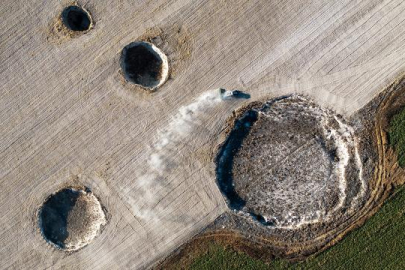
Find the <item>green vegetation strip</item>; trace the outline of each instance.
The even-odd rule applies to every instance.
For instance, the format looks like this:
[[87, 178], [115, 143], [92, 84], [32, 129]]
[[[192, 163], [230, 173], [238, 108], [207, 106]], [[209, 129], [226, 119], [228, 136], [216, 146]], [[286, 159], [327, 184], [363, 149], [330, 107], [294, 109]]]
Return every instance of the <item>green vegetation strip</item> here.
[[366, 222], [364, 226], [354, 231], [347, 236], [338, 244], [317, 256], [308, 258], [305, 262], [292, 264], [282, 260], [274, 261], [270, 265], [266, 265], [262, 262], [254, 259], [243, 253], [239, 253], [229, 248], [225, 248], [217, 244], [212, 244], [208, 250], [203, 254], [198, 255], [187, 269], [295, 269], [391, 269], [405, 269], [405, 187], [401, 187], [396, 192], [392, 198], [388, 200], [378, 212]]
[[218, 244], [211, 244], [207, 252], [203, 255], [195, 259], [193, 263], [190, 268], [193, 269], [202, 269], [206, 270], [219, 269], [227, 269], [231, 270], [236, 269], [256, 270], [268, 269], [268, 266], [259, 260], [255, 260], [244, 253], [239, 253], [229, 249], [227, 249], [222, 246]]
[[402, 109], [399, 113], [393, 116], [390, 122], [389, 137], [389, 142], [392, 147], [397, 151], [398, 157], [398, 162], [401, 167], [405, 167], [405, 109]]

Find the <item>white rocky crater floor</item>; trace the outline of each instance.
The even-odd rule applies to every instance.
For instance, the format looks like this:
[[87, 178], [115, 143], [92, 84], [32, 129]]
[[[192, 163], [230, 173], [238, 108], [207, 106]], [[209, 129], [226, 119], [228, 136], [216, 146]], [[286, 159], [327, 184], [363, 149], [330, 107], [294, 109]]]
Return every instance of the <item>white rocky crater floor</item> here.
[[[270, 227], [281, 228], [298, 228], [305, 224], [329, 221], [330, 218], [353, 211], [363, 199], [366, 191], [366, 184], [362, 176], [362, 166], [354, 129], [332, 111], [321, 108], [315, 104], [299, 96], [294, 96], [277, 100], [271, 100], [264, 104], [262, 108], [253, 109], [249, 112], [256, 113], [256, 120], [250, 122], [242, 117], [239, 121], [246, 127], [251, 126], [240, 147], [233, 158], [232, 175], [232, 186], [243, 202], [237, 209], [245, 213], [249, 213], [253, 218]], [[237, 132], [230, 136], [240, 136]]]

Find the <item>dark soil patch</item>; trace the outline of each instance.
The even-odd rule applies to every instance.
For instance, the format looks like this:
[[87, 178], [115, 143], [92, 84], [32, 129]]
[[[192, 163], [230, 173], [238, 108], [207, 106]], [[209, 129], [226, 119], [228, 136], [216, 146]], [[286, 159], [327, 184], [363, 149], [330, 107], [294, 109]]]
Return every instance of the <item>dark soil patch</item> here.
[[234, 180], [232, 176], [232, 167], [234, 156], [235, 149], [239, 149], [242, 145], [243, 141], [248, 134], [252, 125], [257, 121], [258, 115], [257, 111], [250, 110], [243, 115], [241, 119], [237, 120], [235, 124], [235, 128], [231, 131], [230, 135], [225, 147], [221, 148], [218, 158], [217, 174], [218, 178], [218, 184], [223, 194], [228, 198], [230, 207], [233, 209], [238, 210], [242, 209], [245, 205], [246, 201], [241, 198], [235, 190], [234, 185]]

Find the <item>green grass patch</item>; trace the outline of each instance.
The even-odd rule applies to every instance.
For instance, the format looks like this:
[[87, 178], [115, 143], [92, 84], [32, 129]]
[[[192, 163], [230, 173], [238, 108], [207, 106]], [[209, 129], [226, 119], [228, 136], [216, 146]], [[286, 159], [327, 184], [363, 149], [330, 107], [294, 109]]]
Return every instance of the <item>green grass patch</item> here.
[[239, 253], [228, 248], [225, 248], [217, 244], [212, 244], [204, 254], [198, 255], [187, 269], [293, 269], [363, 269], [371, 270], [376, 269], [405, 269], [405, 187], [400, 187], [392, 198], [388, 200], [378, 212], [366, 222], [364, 226], [352, 232], [348, 235], [338, 244], [317, 256], [308, 258], [305, 262], [293, 264], [280, 260], [272, 262], [269, 266], [258, 260], [256, 260], [243, 253]]
[[405, 269], [405, 188], [401, 187], [391, 199], [385, 203], [383, 207], [360, 228], [354, 231], [344, 238], [344, 240], [316, 257], [311, 258], [302, 263], [291, 266], [290, 269]]
[[405, 167], [405, 109], [402, 109], [400, 112], [393, 116], [390, 122], [389, 133], [388, 131], [390, 145], [396, 150], [398, 157], [398, 162], [401, 167]]
[[200, 270], [225, 269], [234, 270], [232, 269], [261, 270], [268, 269], [268, 266], [259, 260], [256, 260], [244, 253], [237, 252], [231, 249], [228, 249], [218, 244], [210, 244], [208, 251], [200, 257], [197, 257], [190, 267], [190, 269]]

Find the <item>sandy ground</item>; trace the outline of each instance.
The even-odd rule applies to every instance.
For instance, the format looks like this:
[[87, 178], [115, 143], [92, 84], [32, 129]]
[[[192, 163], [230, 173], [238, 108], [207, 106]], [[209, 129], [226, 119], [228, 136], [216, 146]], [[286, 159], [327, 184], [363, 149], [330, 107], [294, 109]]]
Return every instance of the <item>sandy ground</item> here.
[[[289, 93], [305, 93], [322, 105], [349, 116], [368, 102], [404, 71], [405, 4], [402, 0], [382, 1], [283, 1], [192, 1], [188, 0], [156, 1], [77, 1], [93, 15], [94, 27], [87, 33], [72, 36], [58, 28], [57, 18], [69, 1], [18, 1], [4, 0], [0, 8], [0, 121], [1, 125], [0, 158], [0, 269], [138, 269], [147, 268], [193, 236], [227, 209], [215, 182], [215, 168], [212, 157], [220, 133], [232, 111], [247, 101], [221, 101], [214, 89], [219, 87], [244, 90], [252, 95], [252, 100]], [[109, 220], [102, 233], [85, 248], [70, 254], [55, 249], [43, 240], [37, 226], [36, 213], [42, 202], [56, 190], [69, 185], [83, 185], [89, 187], [108, 211]], [[145, 93], [123, 81], [119, 61], [121, 49], [129, 43], [141, 39], [149, 39], [167, 54], [172, 67], [170, 79], [153, 94]]]

